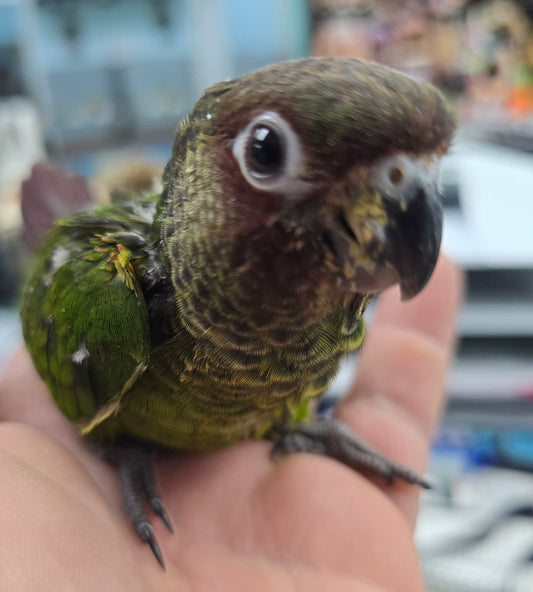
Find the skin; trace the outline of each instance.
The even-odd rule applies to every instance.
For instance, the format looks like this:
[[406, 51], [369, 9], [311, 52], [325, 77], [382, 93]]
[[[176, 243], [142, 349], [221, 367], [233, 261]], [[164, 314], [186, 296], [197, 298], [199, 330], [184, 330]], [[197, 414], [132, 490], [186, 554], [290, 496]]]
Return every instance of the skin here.
[[[157, 462], [156, 470], [165, 503], [174, 524], [174, 536], [166, 532], [161, 522], [154, 520], [155, 533], [163, 549], [168, 570], [164, 573], [132, 530], [122, 508], [116, 472], [92, 455], [76, 434], [72, 425], [60, 414], [24, 350], [13, 358], [0, 383], [0, 502], [0, 519], [2, 539], [0, 554], [0, 588], [8, 590], [75, 590], [218, 592], [278, 591], [423, 592], [424, 588], [412, 536], [418, 505], [419, 490], [401, 483], [387, 488], [329, 459], [301, 453], [272, 464], [267, 442], [245, 442], [213, 454], [169, 454]], [[430, 439], [442, 400], [446, 374], [454, 343], [454, 320], [461, 297], [461, 278], [456, 269], [442, 256], [432, 280], [419, 297], [402, 304], [395, 289], [383, 294], [359, 358], [357, 378], [337, 414], [362, 437], [390, 457], [423, 473]]]

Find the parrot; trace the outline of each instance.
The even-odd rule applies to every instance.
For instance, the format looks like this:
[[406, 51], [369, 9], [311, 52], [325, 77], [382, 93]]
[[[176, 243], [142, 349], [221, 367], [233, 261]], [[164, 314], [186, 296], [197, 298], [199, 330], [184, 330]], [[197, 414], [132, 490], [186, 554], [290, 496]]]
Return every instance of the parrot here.
[[117, 468], [125, 511], [137, 536], [148, 545], [164, 570], [164, 559], [151, 525], [150, 511], [173, 531], [154, 476], [153, 457], [157, 450], [212, 451], [246, 439], [270, 439], [273, 457], [300, 452], [326, 455], [361, 472], [426, 487], [427, 481], [407, 467], [387, 459], [337, 419], [316, 414], [314, 404], [335, 376], [343, 357], [361, 346], [365, 332], [364, 311], [376, 294], [398, 283], [403, 300], [412, 298], [424, 288], [436, 265], [442, 236], [443, 216], [439, 182], [439, 162], [453, 141], [456, 120], [438, 89], [379, 63], [349, 58], [309, 57], [272, 64], [208, 88], [178, 128], [159, 194], [133, 196], [59, 219], [48, 232], [30, 270], [21, 296], [21, 320], [27, 349], [61, 412], [71, 420], [94, 451]]

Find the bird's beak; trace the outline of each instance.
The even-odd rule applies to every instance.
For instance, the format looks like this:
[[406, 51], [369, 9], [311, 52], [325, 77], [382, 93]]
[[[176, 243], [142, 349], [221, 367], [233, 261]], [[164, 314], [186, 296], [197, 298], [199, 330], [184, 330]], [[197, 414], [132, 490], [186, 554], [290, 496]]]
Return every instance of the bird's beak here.
[[429, 280], [437, 261], [442, 237], [443, 211], [438, 188], [438, 162], [434, 159], [418, 160], [405, 155], [397, 155], [383, 160], [370, 170], [364, 189], [351, 194], [341, 207], [335, 223], [337, 231], [328, 233], [325, 240], [333, 247], [340, 284], [346, 289], [361, 292], [375, 293], [399, 283], [403, 300], [411, 298], [420, 292]]
[[396, 271], [403, 301], [409, 299], [417, 295], [425, 286], [429, 280], [437, 262], [442, 238], [443, 212], [441, 200], [435, 182], [425, 176], [420, 178], [419, 182], [412, 185], [400, 201], [386, 197], [384, 201], [388, 219], [388, 223], [385, 229], [385, 238], [383, 254], [384, 261], [392, 266]]

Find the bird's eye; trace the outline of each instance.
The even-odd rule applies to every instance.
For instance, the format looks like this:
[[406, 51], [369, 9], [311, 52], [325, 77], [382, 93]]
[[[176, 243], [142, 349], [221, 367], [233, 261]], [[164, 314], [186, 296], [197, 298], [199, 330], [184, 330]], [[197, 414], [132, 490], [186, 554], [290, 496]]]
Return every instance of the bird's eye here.
[[252, 187], [263, 191], [281, 193], [291, 197], [297, 197], [309, 190], [309, 184], [299, 178], [303, 158], [299, 138], [286, 120], [277, 113], [268, 111], [254, 118], [236, 137], [233, 144], [233, 153], [243, 176]]
[[251, 174], [255, 174], [259, 177], [265, 177], [279, 174], [283, 169], [285, 156], [285, 152], [283, 144], [279, 134], [273, 127], [265, 124], [258, 124], [252, 129], [248, 146], [246, 148], [246, 163]]

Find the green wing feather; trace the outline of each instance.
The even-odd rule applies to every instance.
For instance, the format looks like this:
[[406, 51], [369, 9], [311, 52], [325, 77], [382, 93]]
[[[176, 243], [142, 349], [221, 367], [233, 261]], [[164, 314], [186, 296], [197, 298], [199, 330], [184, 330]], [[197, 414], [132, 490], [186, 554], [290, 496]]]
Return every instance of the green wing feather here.
[[84, 213], [59, 221], [48, 236], [24, 290], [21, 311], [24, 336], [38, 371], [47, 384], [62, 412], [72, 419], [89, 426], [106, 414], [142, 373], [148, 364], [150, 348], [150, 337], [148, 311], [134, 264], [139, 256], [137, 247], [143, 242], [144, 232], [150, 229], [150, 216], [139, 215], [133, 207], [112, 206], [89, 213]]

